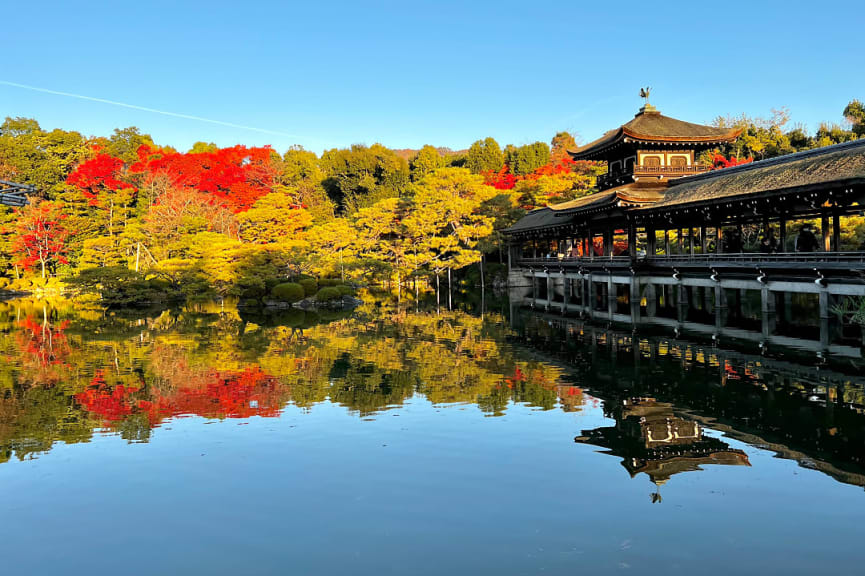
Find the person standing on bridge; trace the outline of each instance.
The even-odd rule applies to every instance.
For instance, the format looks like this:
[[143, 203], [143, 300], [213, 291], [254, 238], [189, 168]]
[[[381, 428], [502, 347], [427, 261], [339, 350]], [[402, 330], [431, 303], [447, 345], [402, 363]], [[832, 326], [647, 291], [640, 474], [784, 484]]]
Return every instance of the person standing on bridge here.
[[794, 248], [796, 252], [812, 252], [816, 251], [819, 245], [816, 237], [813, 232], [810, 224], [805, 224], [796, 238]]

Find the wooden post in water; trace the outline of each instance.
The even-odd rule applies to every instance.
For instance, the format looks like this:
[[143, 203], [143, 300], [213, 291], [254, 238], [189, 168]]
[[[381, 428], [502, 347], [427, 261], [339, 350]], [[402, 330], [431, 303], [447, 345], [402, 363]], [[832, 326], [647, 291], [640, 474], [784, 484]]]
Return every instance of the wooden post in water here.
[[830, 313], [830, 296], [827, 290], [823, 289], [819, 293], [820, 334], [820, 344], [823, 349], [828, 350], [831, 343], [830, 322], [831, 318]]
[[774, 294], [768, 288], [764, 283], [761, 289], [761, 309], [762, 335], [764, 339], [768, 339], [773, 334], [775, 330], [776, 319], [775, 302]]

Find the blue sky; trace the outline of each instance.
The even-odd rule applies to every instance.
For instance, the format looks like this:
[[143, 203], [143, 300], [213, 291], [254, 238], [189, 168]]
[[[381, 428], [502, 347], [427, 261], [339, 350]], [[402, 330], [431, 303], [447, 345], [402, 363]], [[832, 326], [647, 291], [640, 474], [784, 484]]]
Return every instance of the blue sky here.
[[570, 130], [586, 141], [631, 118], [641, 104], [639, 87], [652, 86], [652, 101], [663, 113], [690, 121], [707, 122], [721, 114], [768, 115], [773, 107], [788, 106], [794, 120], [814, 129], [822, 120], [841, 121], [841, 109], [853, 98], [865, 99], [865, 47], [857, 37], [865, 27], [865, 8], [861, 2], [664, 2], [654, 11], [650, 2], [393, 2], [284, 2], [258, 0], [243, 2], [9, 2], [3, 7], [6, 35], [0, 58], [0, 80], [261, 129], [257, 131], [29, 90], [0, 83], [0, 115], [35, 117], [45, 128], [75, 129], [87, 134], [108, 135], [116, 127], [135, 125], [161, 143], [185, 149], [197, 140], [254, 145], [271, 144], [280, 151], [295, 142], [313, 150], [377, 142], [396, 148], [417, 148], [426, 143], [458, 149], [489, 135], [503, 144], [549, 140], [557, 130]]

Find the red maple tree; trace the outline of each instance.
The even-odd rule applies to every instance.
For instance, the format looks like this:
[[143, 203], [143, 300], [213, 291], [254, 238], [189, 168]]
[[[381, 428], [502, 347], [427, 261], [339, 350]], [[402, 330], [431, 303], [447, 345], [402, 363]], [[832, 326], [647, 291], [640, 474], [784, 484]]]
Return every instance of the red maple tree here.
[[753, 157], [749, 157], [741, 159], [732, 156], [728, 158], [719, 153], [715, 153], [713, 157], [712, 164], [713, 169], [721, 169], [749, 163], [753, 162]]
[[52, 202], [44, 201], [31, 204], [18, 211], [18, 218], [14, 226], [11, 250], [13, 255], [17, 257], [15, 264], [30, 269], [38, 264], [41, 268], [41, 277], [46, 278], [46, 269], [55, 265], [67, 263], [66, 255], [66, 241], [69, 235], [69, 230], [62, 224], [67, 216], [62, 212], [60, 206]]
[[268, 147], [246, 147], [241, 145], [198, 153], [181, 153], [145, 145], [138, 149], [138, 160], [129, 167], [130, 173], [142, 175], [145, 182], [155, 178], [167, 177], [175, 188], [194, 189], [211, 195], [234, 213], [242, 212], [250, 208], [261, 197], [270, 192], [278, 172], [272, 161], [272, 150]]

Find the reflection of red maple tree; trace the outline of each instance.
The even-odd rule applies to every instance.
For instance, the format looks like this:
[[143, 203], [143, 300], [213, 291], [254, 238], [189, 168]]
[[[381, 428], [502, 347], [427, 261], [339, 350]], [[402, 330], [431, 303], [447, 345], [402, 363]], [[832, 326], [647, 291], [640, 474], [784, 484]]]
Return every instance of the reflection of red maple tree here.
[[149, 389], [142, 385], [108, 385], [102, 371], [98, 372], [85, 390], [74, 396], [84, 409], [100, 416], [107, 425], [120, 421], [133, 414], [146, 414], [151, 425], [155, 425], [172, 416], [194, 415], [210, 418], [246, 418], [254, 416], [271, 417], [278, 416], [287, 396], [286, 387], [257, 367], [251, 367], [239, 372], [208, 371], [203, 379], [197, 379], [170, 390]]
[[34, 317], [29, 316], [15, 323], [18, 329], [15, 333], [16, 349], [21, 352], [19, 361], [25, 373], [31, 375], [34, 384], [47, 385], [54, 384], [61, 379], [66, 360], [70, 352], [70, 347], [64, 332], [68, 325], [68, 320], [56, 324], [49, 322], [46, 317], [40, 322]]

